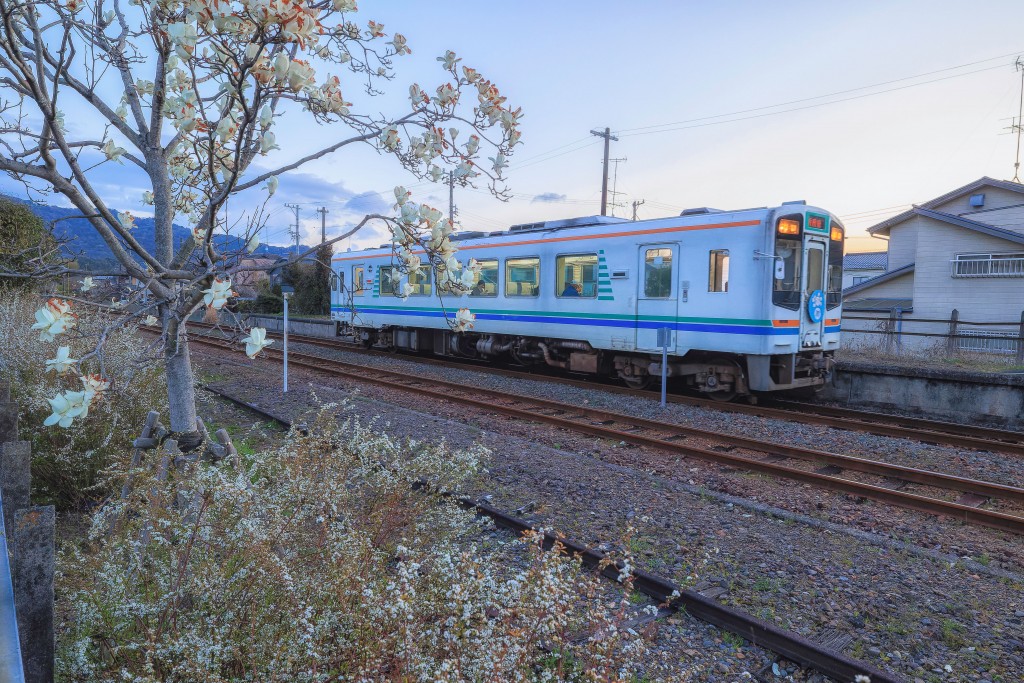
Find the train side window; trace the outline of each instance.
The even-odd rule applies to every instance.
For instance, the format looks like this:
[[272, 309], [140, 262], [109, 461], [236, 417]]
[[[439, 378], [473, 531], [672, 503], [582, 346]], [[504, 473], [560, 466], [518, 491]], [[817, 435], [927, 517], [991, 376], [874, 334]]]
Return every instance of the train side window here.
[[429, 266], [425, 266], [416, 271], [409, 274], [408, 281], [411, 287], [410, 295], [417, 296], [428, 296], [432, 294], [432, 284], [431, 271]]
[[498, 294], [498, 286], [499, 268], [497, 259], [476, 259], [480, 269], [477, 279], [468, 296], [477, 297], [496, 297]]
[[338, 273], [332, 272], [330, 276], [330, 290], [333, 291], [339, 287], [339, 278]]
[[[843, 249], [844, 245], [842, 241], [832, 240], [829, 245], [828, 268], [828, 278], [826, 298], [826, 307], [828, 311], [836, 308], [841, 304], [842, 296], [843, 254]], [[854, 278], [854, 284], [856, 284], [856, 278]]]
[[364, 295], [365, 291], [364, 276], [364, 267], [357, 266], [353, 268], [353, 275], [352, 279], [353, 285], [353, 295], [358, 296]]
[[378, 276], [380, 283], [380, 292], [382, 295], [387, 294], [394, 294], [400, 275], [395, 267], [391, 266], [383, 266], [379, 268]]
[[671, 296], [672, 286], [672, 249], [668, 248], [646, 249], [645, 258], [644, 296], [650, 298], [667, 298]]
[[729, 250], [713, 250], [709, 252], [709, 269], [708, 292], [728, 292], [729, 272]]
[[561, 255], [556, 258], [556, 271], [555, 294], [559, 297], [578, 297], [597, 298], [597, 281], [598, 259], [597, 254], [579, 254], [577, 255]]
[[513, 258], [506, 260], [506, 274], [505, 293], [506, 297], [535, 297], [539, 296], [540, 276], [540, 258]]
[[345, 274], [343, 271], [339, 270], [337, 274], [338, 291], [341, 293], [345, 293]]

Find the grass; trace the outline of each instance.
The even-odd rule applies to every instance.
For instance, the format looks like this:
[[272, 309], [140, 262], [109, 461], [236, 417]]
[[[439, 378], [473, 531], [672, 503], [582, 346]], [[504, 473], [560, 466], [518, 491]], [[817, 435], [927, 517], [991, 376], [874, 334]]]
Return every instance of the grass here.
[[731, 632], [725, 631], [722, 637], [725, 643], [738, 649], [744, 646], [746, 642], [742, 637]]
[[958, 649], [964, 646], [966, 642], [961, 634], [963, 628], [959, 623], [952, 619], [946, 618], [941, 623], [941, 636], [944, 643], [951, 649]]
[[773, 588], [772, 582], [769, 578], [765, 577], [760, 577], [755, 581], [754, 585], [754, 589], [763, 592], [771, 591]]

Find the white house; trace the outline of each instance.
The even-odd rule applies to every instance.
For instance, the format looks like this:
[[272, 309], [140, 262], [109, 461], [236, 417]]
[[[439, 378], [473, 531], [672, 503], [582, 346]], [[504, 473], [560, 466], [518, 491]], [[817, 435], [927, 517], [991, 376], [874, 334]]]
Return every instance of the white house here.
[[845, 255], [843, 261], [843, 273], [842, 286], [844, 290], [885, 273], [887, 269], [887, 251], [882, 251], [851, 253]]
[[[962, 336], [949, 344], [964, 349], [1004, 352], [1015, 349], [1024, 303], [1024, 185], [985, 177], [888, 219], [868, 229], [871, 236], [888, 241], [886, 272], [844, 289], [843, 331], [851, 342], [860, 343], [879, 340], [879, 334], [856, 334], [856, 330], [899, 330], [901, 345], [916, 348], [947, 344], [946, 339], [925, 335], [949, 333], [952, 313], [957, 310], [956, 333]], [[887, 324], [867, 318], [892, 317], [894, 321]]]

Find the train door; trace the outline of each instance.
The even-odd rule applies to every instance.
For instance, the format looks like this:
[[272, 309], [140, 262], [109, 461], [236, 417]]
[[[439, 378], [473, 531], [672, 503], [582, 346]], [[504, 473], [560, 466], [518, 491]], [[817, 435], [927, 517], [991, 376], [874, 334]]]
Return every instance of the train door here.
[[[636, 328], [635, 349], [640, 350], [658, 351], [658, 329], [667, 327], [675, 331], [678, 299], [676, 275], [678, 271], [678, 244], [650, 244], [640, 246], [638, 258], [638, 285], [636, 311]], [[674, 336], [670, 344], [674, 345]]]
[[801, 317], [801, 348], [820, 347], [823, 333], [826, 305], [826, 242], [811, 237], [806, 244], [804, 259], [804, 272], [805, 276]]

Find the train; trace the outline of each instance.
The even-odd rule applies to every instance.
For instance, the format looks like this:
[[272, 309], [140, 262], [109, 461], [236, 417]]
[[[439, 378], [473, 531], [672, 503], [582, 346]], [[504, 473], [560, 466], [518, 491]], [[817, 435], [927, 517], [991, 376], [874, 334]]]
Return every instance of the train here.
[[[674, 217], [635, 221], [602, 215], [515, 225], [504, 231], [454, 233], [459, 259], [477, 261], [473, 287], [463, 294], [438, 293], [429, 268], [404, 276], [392, 245], [337, 254], [332, 260], [332, 316], [343, 330], [367, 344], [389, 349], [551, 367], [573, 373], [617, 377], [629, 387], [642, 388], [665, 375], [689, 389], [718, 400], [775, 392], [819, 389], [828, 381], [840, 342], [844, 227], [834, 214], [801, 201], [741, 210], [689, 209]], [[476, 317], [471, 329], [456, 332], [450, 322], [460, 308], [469, 308]]]

